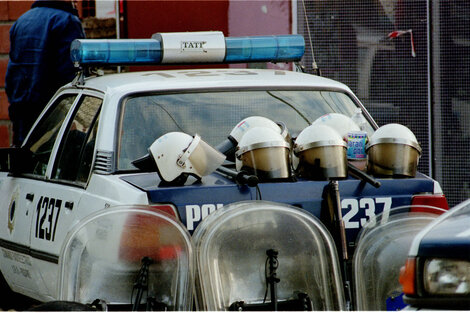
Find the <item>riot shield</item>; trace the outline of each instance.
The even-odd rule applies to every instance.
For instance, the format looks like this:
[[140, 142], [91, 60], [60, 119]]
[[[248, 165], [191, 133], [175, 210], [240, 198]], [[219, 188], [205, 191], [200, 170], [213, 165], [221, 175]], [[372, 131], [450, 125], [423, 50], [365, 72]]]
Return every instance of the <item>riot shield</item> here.
[[58, 295], [60, 300], [84, 303], [103, 303], [111, 310], [191, 310], [194, 283], [193, 276], [193, 250], [189, 234], [182, 224], [170, 215], [146, 206], [123, 206], [100, 211], [83, 220], [69, 232], [63, 245], [59, 262], [60, 272], [58, 287]]
[[339, 264], [334, 243], [329, 233], [317, 218], [305, 211], [288, 205], [264, 201], [243, 201], [225, 206], [212, 214], [202, 221], [193, 234], [193, 240], [196, 251], [196, 289], [198, 309], [211, 311], [222, 310], [284, 310], [344, 310], [345, 303]]
[[438, 216], [446, 211], [435, 207], [420, 205], [415, 207], [409, 206], [398, 207], [390, 210], [390, 212], [381, 213], [367, 223], [359, 234], [356, 242], [357, 246], [353, 258], [353, 273], [356, 309], [360, 311], [397, 310], [404, 308], [402, 288], [399, 282], [400, 268], [405, 264], [410, 247], [415, 235]]

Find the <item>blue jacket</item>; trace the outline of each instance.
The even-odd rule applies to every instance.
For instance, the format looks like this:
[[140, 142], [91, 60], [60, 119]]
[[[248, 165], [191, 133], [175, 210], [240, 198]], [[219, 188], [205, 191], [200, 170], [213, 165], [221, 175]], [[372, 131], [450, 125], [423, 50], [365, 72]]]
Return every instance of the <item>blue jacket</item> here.
[[75, 10], [69, 2], [61, 1], [39, 1], [34, 2], [30, 10], [21, 16], [13, 25], [10, 30], [10, 58], [7, 70], [5, 88], [10, 104], [9, 111], [10, 117], [13, 121], [21, 119], [26, 121], [30, 120], [34, 121], [47, 103], [59, 87], [71, 81], [75, 75], [75, 69], [70, 58], [70, 44], [74, 39], [85, 37], [82, 25]]

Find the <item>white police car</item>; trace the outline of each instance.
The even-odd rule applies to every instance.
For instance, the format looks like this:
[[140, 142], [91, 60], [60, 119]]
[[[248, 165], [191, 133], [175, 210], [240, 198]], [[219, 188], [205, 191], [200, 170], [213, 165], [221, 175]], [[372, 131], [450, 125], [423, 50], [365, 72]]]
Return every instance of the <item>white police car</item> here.
[[403, 269], [400, 278], [405, 294], [404, 300], [408, 305], [410, 310], [418, 309], [459, 310], [468, 310], [470, 306], [470, 261], [469, 257], [470, 237], [469, 223], [470, 199], [451, 209], [433, 222], [416, 236], [410, 249], [406, 265]]
[[[351, 166], [347, 175], [345, 147], [340, 134], [326, 126], [325, 140], [309, 127], [315, 121], [341, 114], [350, 117], [359, 107], [367, 120], [366, 131], [373, 132], [377, 125], [348, 87], [336, 81], [293, 71], [222, 68], [140, 72], [88, 77], [79, 74], [74, 82], [58, 90], [34, 125], [21, 148], [2, 149], [0, 181], [0, 271], [7, 284], [2, 287], [43, 302], [59, 300], [124, 310], [190, 310], [195, 308], [207, 310], [252, 309], [269, 305], [267, 309], [290, 309], [341, 310], [352, 304], [349, 266], [357, 235], [363, 225], [382, 213], [384, 224], [395, 206], [425, 205], [446, 207], [447, 203], [438, 183], [421, 173], [395, 172], [397, 165], [383, 171], [377, 181]], [[159, 34], [148, 40], [77, 40], [71, 46], [72, 59], [82, 67], [110, 64], [159, 64], [299, 61], [304, 51], [304, 39], [299, 35], [226, 38], [219, 32]], [[314, 132], [299, 137], [318, 139], [293, 145], [294, 139], [308, 128]], [[309, 166], [297, 166], [308, 159], [310, 154], [320, 153]], [[383, 306], [389, 294], [377, 301]], [[404, 143], [416, 153], [415, 144]]]

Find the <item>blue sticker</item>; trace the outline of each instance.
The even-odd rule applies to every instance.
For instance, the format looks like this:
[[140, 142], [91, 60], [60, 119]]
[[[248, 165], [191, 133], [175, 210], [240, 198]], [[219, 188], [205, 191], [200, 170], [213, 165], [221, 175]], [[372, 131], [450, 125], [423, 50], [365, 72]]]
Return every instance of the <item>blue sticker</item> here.
[[405, 294], [396, 292], [390, 297], [386, 299], [386, 310], [389, 311], [397, 311], [401, 310], [407, 306], [407, 304], [405, 304], [403, 300], [403, 295]]

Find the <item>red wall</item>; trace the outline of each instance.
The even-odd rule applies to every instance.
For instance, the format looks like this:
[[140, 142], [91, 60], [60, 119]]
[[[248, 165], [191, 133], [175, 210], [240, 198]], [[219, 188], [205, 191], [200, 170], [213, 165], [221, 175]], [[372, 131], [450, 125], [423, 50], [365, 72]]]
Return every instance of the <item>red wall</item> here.
[[124, 28], [122, 32], [122, 37], [133, 38], [149, 38], [153, 33], [160, 32], [211, 31], [216, 30], [221, 31], [227, 36], [269, 35], [288, 34], [292, 32], [291, 25], [291, 0], [188, 0], [166, 1], [130, 0], [124, 2]]
[[153, 33], [162, 32], [208, 31], [213, 30], [218, 30], [228, 34], [228, 14], [229, 0], [209, 1], [202, 0], [188, 1], [142, 1], [134, 0], [125, 2], [124, 14], [127, 21], [127, 38], [149, 38]]
[[266, 35], [280, 35], [292, 33], [291, 20], [292, 13], [291, 8], [291, 0], [278, 0], [274, 1], [266, 0], [241, 1], [237, 0], [230, 1], [228, 18], [229, 32], [229, 36], [243, 36]]

